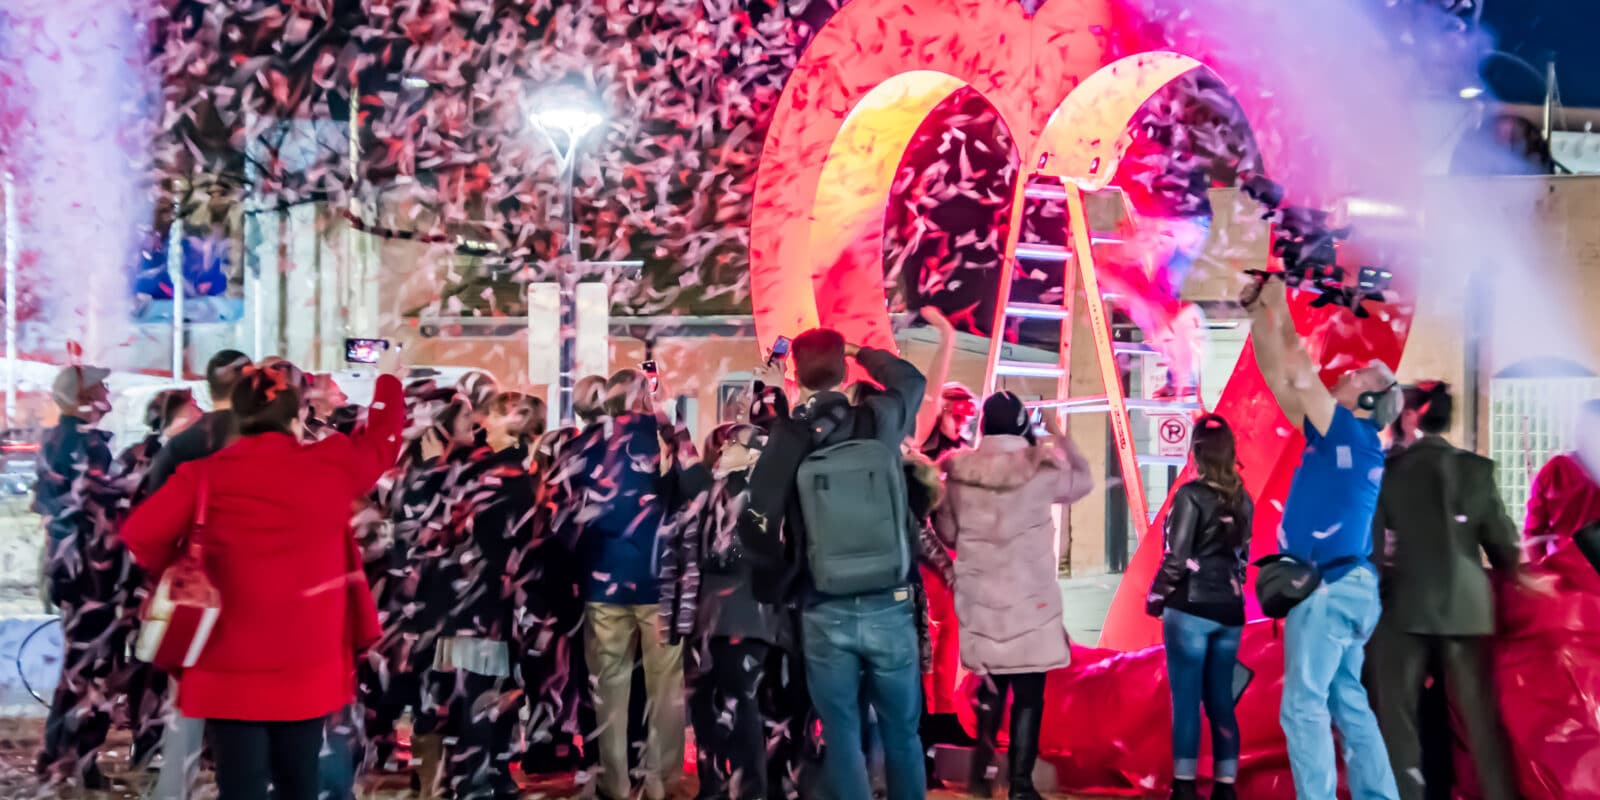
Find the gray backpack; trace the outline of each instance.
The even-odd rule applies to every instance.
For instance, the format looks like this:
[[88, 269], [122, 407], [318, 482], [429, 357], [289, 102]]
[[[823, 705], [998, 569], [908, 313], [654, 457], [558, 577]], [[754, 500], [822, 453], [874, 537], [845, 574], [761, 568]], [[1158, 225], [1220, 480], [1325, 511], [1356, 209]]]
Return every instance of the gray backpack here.
[[875, 439], [854, 439], [814, 451], [803, 460], [797, 474], [797, 488], [807, 536], [807, 559], [814, 586], [821, 593], [838, 596], [852, 596], [904, 586], [911, 566], [909, 515], [903, 463], [899, 451]]

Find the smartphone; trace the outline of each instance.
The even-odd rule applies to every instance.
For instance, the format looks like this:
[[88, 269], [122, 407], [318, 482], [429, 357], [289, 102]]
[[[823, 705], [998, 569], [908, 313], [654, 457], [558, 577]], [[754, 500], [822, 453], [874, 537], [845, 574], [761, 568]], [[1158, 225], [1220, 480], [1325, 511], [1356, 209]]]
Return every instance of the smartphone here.
[[640, 364], [641, 371], [645, 373], [648, 381], [649, 388], [652, 394], [656, 393], [659, 389], [659, 378], [657, 362], [653, 360], [647, 360]]
[[767, 360], [768, 365], [775, 364], [784, 361], [789, 355], [792, 342], [788, 337], [779, 336], [775, 342]]
[[383, 352], [390, 348], [390, 341], [383, 339], [359, 338], [345, 338], [345, 357], [347, 362], [362, 364], [377, 364]]

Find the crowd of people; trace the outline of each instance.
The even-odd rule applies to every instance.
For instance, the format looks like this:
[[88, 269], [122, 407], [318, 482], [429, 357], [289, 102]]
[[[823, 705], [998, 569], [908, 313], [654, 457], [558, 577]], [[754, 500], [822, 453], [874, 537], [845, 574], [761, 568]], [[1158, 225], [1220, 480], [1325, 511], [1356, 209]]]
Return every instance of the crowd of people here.
[[[1091, 468], [1055, 419], [1003, 390], [981, 400], [946, 377], [954, 334], [947, 320], [927, 312], [944, 337], [929, 378], [907, 361], [820, 328], [795, 337], [788, 358], [760, 368], [745, 407], [699, 442], [661, 410], [655, 376], [633, 368], [576, 382], [573, 423], [547, 432], [544, 403], [477, 373], [453, 386], [400, 378], [397, 351], [386, 354], [370, 405], [353, 407], [330, 378], [225, 350], [206, 365], [209, 414], [183, 389], [160, 393], [148, 407], [149, 436], [116, 455], [96, 423], [110, 408], [104, 369], [68, 366], [53, 387], [63, 416], [42, 447], [36, 508], [46, 519], [45, 587], [62, 616], [66, 651], [37, 766], [41, 775], [103, 786], [97, 755], [115, 721], [133, 728], [133, 763], [158, 771], [156, 798], [186, 798], [208, 762], [223, 798], [352, 798], [364, 771], [407, 772], [423, 797], [516, 798], [517, 774], [573, 772], [595, 797], [686, 797], [687, 732], [694, 734], [698, 798], [922, 798], [933, 784], [931, 745], [972, 744], [969, 793], [1032, 800], [1047, 674], [1072, 662], [1057, 579], [1054, 509], [1093, 491]], [[1423, 700], [1430, 675], [1471, 747], [1485, 797], [1515, 796], [1487, 684], [1486, 643], [1493, 632], [1492, 591], [1481, 561], [1516, 579], [1523, 547], [1495, 489], [1491, 463], [1447, 444], [1453, 397], [1442, 383], [1403, 390], [1383, 364], [1358, 367], [1327, 389], [1289, 319], [1283, 284], [1269, 280], [1246, 289], [1259, 366], [1277, 402], [1308, 443], [1285, 504], [1276, 563], [1310, 580], [1261, 582], [1262, 608], [1285, 607], [1282, 723], [1299, 798], [1333, 798], [1337, 781], [1333, 727], [1339, 728], [1349, 783], [1360, 798], [1431, 797], [1423, 756], [1439, 732]], [[1211, 414], [1198, 419], [1192, 446], [1196, 477], [1176, 491], [1165, 525], [1165, 554], [1146, 605], [1162, 621], [1171, 691], [1174, 798], [1196, 798], [1204, 774], [1213, 800], [1231, 800], [1239, 768], [1238, 663], [1255, 503], [1240, 476], [1230, 422]], [[221, 595], [221, 617], [193, 666], [171, 675], [128, 657], [154, 577], [192, 551]], [[1590, 466], [1600, 457], [1600, 408], [1587, 407], [1580, 451], [1554, 460], [1536, 481], [1528, 532], [1538, 549], [1574, 535], [1600, 503]], [[963, 671], [977, 676], [976, 736], [968, 739], [948, 705]], [[1202, 708], [1210, 726], [1212, 769], [1201, 773]], [[995, 764], [1009, 707], [1005, 765]]]

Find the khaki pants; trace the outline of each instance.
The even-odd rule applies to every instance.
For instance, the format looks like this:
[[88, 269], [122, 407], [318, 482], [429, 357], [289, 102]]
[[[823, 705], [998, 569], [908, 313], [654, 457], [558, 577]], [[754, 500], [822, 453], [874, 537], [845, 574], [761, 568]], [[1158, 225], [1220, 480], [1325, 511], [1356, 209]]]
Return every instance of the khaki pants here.
[[595, 682], [595, 712], [599, 723], [598, 750], [601, 771], [597, 786], [609, 799], [620, 800], [632, 795], [628, 771], [628, 712], [636, 646], [641, 649], [649, 703], [649, 739], [644, 753], [645, 795], [650, 800], [661, 800], [667, 789], [681, 780], [685, 756], [684, 682], [681, 645], [666, 645], [659, 629], [659, 606], [588, 603], [584, 628], [586, 658]]

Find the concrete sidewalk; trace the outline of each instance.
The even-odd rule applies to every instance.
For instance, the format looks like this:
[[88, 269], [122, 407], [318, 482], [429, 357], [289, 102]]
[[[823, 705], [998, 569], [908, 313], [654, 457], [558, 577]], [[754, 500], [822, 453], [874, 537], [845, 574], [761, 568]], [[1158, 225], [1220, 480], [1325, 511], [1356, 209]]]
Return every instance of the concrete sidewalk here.
[[1119, 574], [1103, 574], [1078, 578], [1064, 578], [1060, 580], [1066, 626], [1074, 642], [1087, 646], [1096, 646], [1108, 611], [1116, 590], [1123, 576]]

